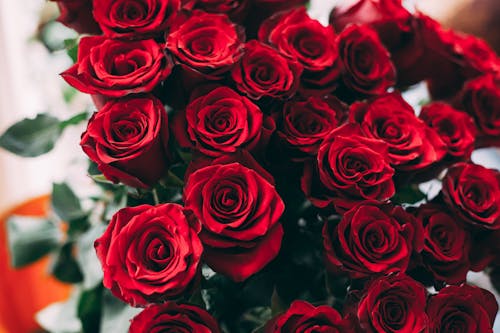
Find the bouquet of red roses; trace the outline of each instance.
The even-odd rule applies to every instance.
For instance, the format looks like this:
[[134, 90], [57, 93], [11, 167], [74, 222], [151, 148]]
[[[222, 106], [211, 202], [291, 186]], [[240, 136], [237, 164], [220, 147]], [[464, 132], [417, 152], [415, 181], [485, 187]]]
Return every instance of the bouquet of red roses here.
[[[81, 146], [92, 162], [88, 171], [106, 195], [94, 201], [100, 218], [96, 223], [94, 214], [63, 217], [77, 239], [99, 224], [103, 228], [91, 238], [103, 272], [103, 286], [117, 298], [136, 309], [128, 332], [434, 332], [490, 333], [499, 307], [491, 292], [466, 283], [468, 271], [499, 272], [500, 172], [471, 162], [474, 149], [500, 145], [500, 59], [481, 39], [445, 29], [427, 15], [407, 11], [398, 0], [363, 0], [333, 8], [328, 27], [308, 16], [304, 0], [58, 0], [62, 22], [82, 33], [75, 64], [61, 75], [71, 86], [92, 96], [96, 108], [81, 139]], [[79, 311], [90, 295], [99, 301], [79, 315], [85, 332], [119, 332], [117, 327], [105, 328], [99, 321], [110, 313], [105, 307], [112, 301], [100, 283], [79, 295]], [[406, 101], [406, 91], [425, 81], [430, 96], [419, 111]], [[438, 193], [422, 193], [420, 184], [433, 180], [441, 188]]]

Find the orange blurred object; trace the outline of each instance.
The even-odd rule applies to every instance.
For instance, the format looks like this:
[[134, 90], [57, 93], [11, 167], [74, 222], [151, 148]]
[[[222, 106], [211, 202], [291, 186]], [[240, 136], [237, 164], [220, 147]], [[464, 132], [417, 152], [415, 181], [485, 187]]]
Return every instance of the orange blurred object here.
[[50, 202], [50, 196], [46, 195], [28, 201], [16, 207], [0, 217], [0, 333], [32, 333], [41, 329], [34, 320], [35, 313], [52, 303], [66, 299], [70, 292], [70, 286], [59, 282], [48, 274], [48, 258], [46, 257], [28, 266], [16, 270], [10, 266], [10, 257], [8, 251], [6, 232], [6, 221], [9, 216], [16, 215], [42, 217], [47, 215]]

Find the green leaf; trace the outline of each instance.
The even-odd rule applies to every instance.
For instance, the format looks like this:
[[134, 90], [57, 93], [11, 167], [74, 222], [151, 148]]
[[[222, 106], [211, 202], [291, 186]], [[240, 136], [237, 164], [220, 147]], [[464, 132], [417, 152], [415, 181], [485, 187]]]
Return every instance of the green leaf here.
[[51, 272], [56, 278], [62, 282], [69, 283], [79, 283], [83, 281], [83, 275], [79, 265], [73, 255], [73, 243], [67, 243], [61, 247], [53, 263], [51, 268]]
[[25, 157], [36, 157], [51, 151], [54, 147], [55, 143], [62, 133], [59, 120], [56, 118], [47, 114], [39, 114], [33, 119], [25, 119], [11, 126], [0, 138], [0, 147], [1, 147], [17, 155]]
[[96, 175], [90, 175], [90, 176], [95, 182], [100, 183], [114, 185], [114, 183], [106, 178], [103, 174], [98, 174]]
[[413, 185], [406, 187], [397, 189], [396, 194], [391, 200], [393, 202], [397, 204], [413, 204], [417, 203], [422, 200], [426, 199], [426, 195], [422, 192], [420, 190], [418, 186], [419, 185]]
[[103, 296], [103, 286], [99, 284], [96, 288], [89, 290], [83, 291], [80, 296], [77, 307], [77, 314], [80, 319], [82, 323], [83, 333], [98, 333], [100, 328], [100, 324], [102, 312]]
[[93, 242], [102, 235], [106, 228], [105, 224], [100, 223], [95, 225], [94, 225], [77, 239], [77, 248], [76, 259], [82, 271], [84, 279], [82, 284], [84, 288], [89, 289], [94, 288], [101, 283], [103, 277], [103, 273], [101, 265], [97, 257]]
[[64, 47], [65, 45], [67, 55], [70, 57], [74, 64], [75, 63], [77, 62], [78, 48], [78, 40], [77, 38], [73, 38], [71, 39], [65, 39], [64, 42]]
[[15, 268], [24, 266], [36, 261], [57, 248], [63, 235], [58, 227], [51, 220], [29, 217], [13, 216], [7, 220], [8, 241], [9, 249], [11, 256], [11, 263]]
[[54, 183], [52, 190], [52, 206], [56, 214], [63, 220], [67, 222], [80, 219], [88, 215], [84, 210], [83, 212], [80, 202], [80, 200], [66, 183]]
[[285, 311], [287, 307], [286, 306], [283, 301], [280, 297], [276, 289], [277, 288], [274, 288], [273, 293], [271, 297], [271, 305], [272, 315], [276, 315]]
[[77, 114], [66, 120], [61, 122], [59, 126], [63, 129], [71, 125], [77, 125], [86, 120], [89, 118], [89, 113], [87, 112], [82, 112], [78, 114]]

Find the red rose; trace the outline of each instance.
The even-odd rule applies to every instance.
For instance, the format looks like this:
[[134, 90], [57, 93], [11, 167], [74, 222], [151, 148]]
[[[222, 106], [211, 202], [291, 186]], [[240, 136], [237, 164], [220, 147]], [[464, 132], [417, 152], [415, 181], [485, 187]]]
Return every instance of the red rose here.
[[[179, 112], [175, 116], [172, 129], [180, 145], [184, 147], [192, 147], [203, 154], [210, 156], [218, 156], [229, 153], [233, 153], [240, 148], [253, 149], [263, 140], [267, 140], [275, 127], [271, 119], [263, 114], [259, 107], [247, 98], [240, 95], [231, 89], [225, 86], [216, 88], [207, 94], [196, 98], [190, 102], [185, 111]], [[263, 127], [265, 118], [270, 123], [268, 128]]]
[[325, 99], [317, 97], [310, 97], [305, 100], [296, 99], [286, 102], [283, 107], [283, 111], [275, 115], [279, 122], [278, 135], [294, 152], [295, 158], [299, 160], [309, 156], [317, 154], [320, 144], [329, 132], [341, 124], [347, 114], [346, 105], [336, 98]]
[[378, 95], [383, 93], [395, 83], [396, 73], [388, 52], [382, 44], [375, 30], [367, 26], [350, 25], [338, 35], [338, 45], [343, 81], [348, 90], [353, 92], [356, 95], [367, 96]]
[[135, 207], [123, 208], [114, 215], [104, 234], [95, 241], [95, 248], [104, 272], [103, 284], [117, 297], [133, 306], [142, 306], [151, 303], [159, 303], [167, 299], [183, 295], [192, 283], [196, 276], [203, 248], [197, 234], [200, 230], [200, 225], [196, 222], [190, 221], [186, 215], [182, 206], [170, 203], [157, 206], [142, 205]]
[[154, 36], [163, 33], [170, 25], [180, 9], [180, 0], [101, 0], [99, 1], [94, 1], [95, 6], [93, 12], [95, 18], [106, 35], [113, 38], [127, 38], [134, 39], [146, 36]]
[[474, 118], [477, 127], [479, 131], [478, 146], [482, 147], [487, 146], [500, 146], [500, 78], [493, 75], [486, 75], [467, 82], [464, 86], [459, 96], [457, 105], [463, 109]]
[[267, 323], [263, 331], [265, 333], [286, 333], [309, 332], [330, 332], [334, 333], [347, 332], [354, 332], [355, 328], [352, 322], [349, 318], [344, 318], [332, 307], [325, 305], [316, 307], [304, 301], [297, 300], [292, 303], [286, 312], [277, 316]]
[[241, 60], [232, 70], [232, 77], [236, 84], [238, 90], [252, 98], [257, 100], [265, 96], [276, 98], [288, 98], [294, 95], [297, 90], [300, 80], [300, 76], [302, 72], [302, 66], [296, 62], [286, 58], [270, 47], [255, 40], [251, 40], [245, 44], [245, 53]]
[[492, 169], [488, 169], [480, 165], [469, 163], [458, 163], [449, 169], [447, 174], [443, 181], [443, 192], [444, 198], [449, 208], [466, 223], [484, 229], [500, 229], [500, 172]]
[[379, 274], [387, 274], [395, 272], [406, 272], [412, 253], [421, 251], [423, 246], [422, 231], [421, 227], [415, 218], [400, 207], [389, 205], [381, 205], [371, 202], [366, 202], [354, 207], [345, 213], [339, 224], [325, 223], [323, 230], [323, 242], [327, 262], [334, 271], [344, 271], [353, 279], [370, 277]]
[[364, 132], [369, 136], [383, 141], [388, 144], [391, 163], [397, 170], [417, 170], [422, 169], [442, 159], [446, 153], [446, 147], [436, 131], [427, 125], [415, 115], [413, 108], [403, 99], [399, 93], [388, 93], [377, 97], [367, 102], [359, 102], [352, 105], [350, 111], [350, 117], [351, 121], [359, 123]]
[[438, 294], [431, 297], [427, 305], [427, 312], [429, 319], [429, 333], [451, 333], [456, 332], [479, 333], [493, 333], [492, 329], [498, 310], [498, 305], [493, 294], [486, 290], [480, 288], [466, 285], [460, 286], [449, 286], [441, 290]]
[[200, 11], [195, 11], [187, 18], [179, 18], [166, 37], [166, 50], [173, 55], [175, 61], [191, 71], [195, 75], [213, 79], [218, 79], [223, 74], [230, 70], [239, 59], [242, 53], [244, 38], [244, 33], [242, 29], [231, 22], [227, 16], [223, 14], [213, 14]]
[[50, 0], [56, 2], [60, 11], [60, 15], [57, 20], [68, 27], [75, 30], [81, 34], [100, 34], [101, 31], [92, 14], [93, 0]]
[[386, 332], [415, 333], [426, 332], [428, 323], [428, 319], [425, 312], [426, 298], [426, 290], [423, 285], [404, 275], [399, 274], [382, 277], [375, 280], [367, 287], [363, 297], [359, 303], [357, 313], [363, 332], [370, 333]]
[[304, 5], [307, 3], [307, 0], [254, 0], [255, 5], [258, 9], [267, 13], [274, 13], [280, 11], [286, 10]]
[[469, 260], [470, 240], [469, 234], [444, 207], [434, 204], [424, 204], [419, 207], [416, 212], [416, 216], [422, 224], [424, 229], [423, 233], [424, 237], [424, 247], [422, 253], [421, 252], [424, 265], [433, 275], [437, 281], [444, 281], [449, 284], [458, 284], [464, 282], [470, 266]]
[[[389, 165], [387, 146], [383, 141], [365, 137], [358, 124], [346, 124], [333, 130], [324, 140], [320, 146], [317, 159], [317, 167], [306, 163], [301, 183], [303, 191], [313, 204], [319, 207], [326, 207], [329, 203], [333, 202], [337, 210], [341, 212], [349, 209], [358, 202], [366, 200], [386, 201], [394, 195], [395, 190], [392, 178], [395, 170]], [[322, 184], [317, 184], [318, 179]]]
[[426, 124], [435, 130], [443, 142], [446, 144], [448, 156], [454, 159], [460, 159], [469, 160], [474, 147], [476, 131], [473, 119], [465, 113], [453, 108], [448, 104], [440, 102], [434, 102], [423, 107], [419, 116]]
[[77, 63], [60, 75], [71, 85], [82, 92], [92, 94], [100, 94], [110, 97], [120, 97], [134, 93], [150, 92], [171, 73], [171, 65], [164, 55], [160, 46], [153, 40], [134, 41], [130, 42], [108, 39], [104, 37], [98, 36], [94, 37], [84, 37], [80, 40]]
[[241, 23], [245, 18], [248, 12], [251, 2], [250, 0], [183, 0], [184, 7], [190, 10], [195, 9], [200, 9], [209, 13], [216, 13], [225, 14], [229, 16], [232, 21]]
[[301, 78], [301, 83], [302, 89], [308, 94], [323, 95], [331, 92], [336, 88], [337, 80], [339, 73], [337, 61], [338, 57], [338, 52], [333, 29], [324, 26], [319, 22], [310, 18], [304, 7], [285, 12], [281, 12], [276, 14], [265, 21], [260, 27], [258, 34], [261, 41], [270, 45], [275, 48], [283, 55], [298, 62], [305, 68]]
[[132, 319], [129, 333], [152, 333], [171, 332], [194, 333], [220, 333], [221, 331], [215, 319], [205, 310], [193, 305], [183, 304], [179, 304], [172, 302], [168, 302], [160, 305], [154, 305], [147, 308]]
[[120, 181], [130, 186], [146, 188], [155, 184], [165, 173], [169, 164], [169, 156], [167, 147], [168, 141], [168, 119], [162, 103], [157, 98], [144, 96], [110, 101], [98, 112], [93, 115], [88, 124], [86, 132], [82, 134], [81, 146], [90, 159], [96, 163], [99, 169], [106, 177], [114, 182]]
[[207, 264], [217, 272], [224, 274], [236, 281], [242, 281], [259, 271], [272, 260], [276, 257], [280, 249], [283, 230], [279, 220], [284, 210], [284, 204], [273, 184], [273, 178], [264, 170], [247, 154], [238, 154], [236, 162], [234, 156], [224, 156], [213, 161], [210, 165], [199, 168], [188, 176], [184, 192], [184, 200], [186, 208], [192, 210], [202, 223], [203, 227], [200, 237], [205, 247], [204, 257]]

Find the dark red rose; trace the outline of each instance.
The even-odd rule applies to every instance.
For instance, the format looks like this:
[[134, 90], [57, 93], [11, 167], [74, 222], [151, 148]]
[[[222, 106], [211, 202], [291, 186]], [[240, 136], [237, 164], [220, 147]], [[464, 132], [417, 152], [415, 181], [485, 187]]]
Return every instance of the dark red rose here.
[[100, 0], [94, 2], [94, 7], [93, 14], [105, 35], [114, 38], [126, 38], [135, 39], [147, 36], [153, 36], [161, 34], [166, 30], [175, 18], [180, 8], [180, 0]]
[[353, 279], [363, 278], [396, 272], [405, 272], [407, 268], [412, 254], [420, 252], [423, 246], [423, 236], [421, 226], [415, 218], [400, 207], [387, 204], [383, 205], [372, 202], [366, 202], [354, 207], [345, 213], [339, 224], [325, 223], [323, 230], [323, 242], [327, 264], [334, 271], [344, 271]]
[[274, 13], [280, 11], [286, 10], [304, 5], [307, 3], [307, 0], [254, 0], [255, 6], [260, 10], [262, 10], [267, 13]]
[[446, 144], [448, 156], [454, 159], [460, 159], [469, 160], [474, 147], [476, 131], [473, 120], [469, 115], [454, 108], [448, 104], [440, 102], [434, 102], [423, 107], [419, 116], [426, 124], [435, 130], [443, 142]]
[[332, 333], [351, 332], [355, 332], [355, 328], [350, 318], [344, 318], [332, 307], [325, 305], [316, 307], [307, 302], [298, 300], [292, 303], [287, 311], [277, 316], [267, 323], [264, 329], [263, 333], [285, 333], [314, 332], [327, 332]]
[[415, 115], [413, 108], [403, 99], [399, 93], [387, 93], [366, 102], [359, 102], [352, 105], [350, 111], [350, 117], [351, 121], [359, 123], [364, 132], [369, 136], [383, 141], [388, 144], [391, 163], [397, 170], [417, 170], [422, 169], [442, 159], [446, 153], [446, 146], [436, 131], [427, 125]]
[[187, 333], [220, 333], [221, 331], [218, 324], [214, 318], [205, 310], [193, 305], [183, 304], [179, 304], [172, 302], [168, 302], [164, 304], [151, 306], [145, 309], [131, 320], [131, 325], [128, 333], [146, 333], [178, 332]]
[[498, 305], [493, 294], [486, 290], [480, 288], [466, 285], [460, 286], [449, 286], [441, 290], [438, 294], [431, 297], [427, 305], [427, 312], [429, 319], [429, 333], [452, 333], [456, 332], [479, 333], [493, 333], [492, 329], [498, 309]]
[[60, 15], [57, 20], [68, 27], [75, 30], [81, 34], [99, 34], [101, 31], [92, 14], [93, 4], [93, 0], [50, 0], [56, 2], [60, 11]]
[[238, 64], [232, 69], [232, 77], [236, 84], [238, 90], [252, 98], [257, 100], [264, 96], [276, 98], [288, 98], [292, 96], [296, 93], [300, 80], [300, 76], [302, 72], [302, 66], [298, 63], [284, 57], [277, 51], [266, 45], [255, 40], [251, 40], [245, 44], [245, 51], [244, 55]]
[[[180, 112], [175, 115], [172, 130], [181, 146], [186, 147], [191, 147], [205, 155], [212, 156], [218, 156], [229, 153], [234, 153], [238, 148], [254, 149], [261, 141], [268, 140], [275, 127], [274, 123], [268, 116], [264, 116], [260, 108], [247, 98], [240, 95], [231, 89], [225, 86], [216, 88], [207, 94], [196, 98], [190, 102], [185, 111]], [[268, 128], [264, 127], [264, 122], [269, 123]]]
[[335, 40], [335, 35], [331, 27], [326, 27], [316, 20], [311, 19], [308, 15], [305, 8], [301, 7], [287, 12], [281, 12], [274, 15], [265, 21], [260, 27], [258, 34], [259, 39], [275, 48], [283, 55], [298, 62], [305, 68], [301, 78], [301, 89], [308, 94], [323, 95], [332, 92], [336, 87], [339, 74], [338, 63], [338, 52]]
[[244, 33], [242, 29], [230, 21], [227, 15], [207, 13], [202, 11], [195, 11], [187, 18], [180, 18], [172, 28], [166, 37], [166, 50], [173, 55], [175, 61], [196, 74], [203, 77], [213, 79], [219, 79], [224, 73], [228, 72], [239, 59], [243, 51]]
[[167, 60], [160, 46], [153, 40], [130, 41], [131, 42], [108, 39], [100, 36], [84, 37], [80, 40], [78, 52], [78, 62], [60, 75], [72, 86], [85, 93], [94, 94], [100, 94], [110, 97], [121, 97], [129, 94], [150, 92], [171, 73], [171, 65]]
[[492, 74], [479, 77], [466, 83], [463, 88], [459, 96], [457, 105], [473, 117], [479, 132], [478, 146], [482, 147], [487, 146], [500, 146], [500, 76], [496, 77]]
[[416, 212], [416, 216], [422, 224], [424, 231], [424, 247], [421, 254], [424, 265], [433, 275], [434, 279], [438, 281], [444, 281], [449, 284], [458, 284], [464, 282], [468, 271], [470, 267], [469, 259], [470, 241], [470, 235], [456, 220], [454, 216], [447, 212], [446, 208], [436, 204], [424, 204], [419, 207]]
[[389, 88], [395, 84], [396, 74], [395, 69], [390, 59], [390, 55], [381, 42], [375, 30], [368, 26], [350, 25], [339, 34], [337, 39], [343, 82], [347, 89], [362, 96], [370, 96], [382, 94]]
[[157, 206], [142, 205], [135, 207], [123, 208], [115, 214], [103, 235], [95, 241], [95, 248], [104, 273], [103, 284], [117, 297], [133, 306], [142, 306], [152, 303], [159, 303], [165, 300], [183, 295], [193, 282], [199, 270], [199, 264], [203, 249], [198, 234], [201, 228], [198, 222], [186, 216], [182, 206], [170, 203]]
[[347, 113], [347, 106], [334, 97], [327, 99], [311, 96], [305, 100], [297, 99], [291, 100], [285, 103], [283, 107], [283, 111], [275, 115], [279, 122], [278, 129], [278, 135], [295, 153], [293, 158], [299, 160], [309, 156], [314, 156], [317, 154], [320, 144], [329, 132], [340, 125], [346, 117]]
[[122, 182], [130, 186], [146, 188], [155, 184], [165, 173], [169, 165], [168, 140], [168, 119], [162, 103], [154, 97], [143, 96], [110, 101], [98, 112], [93, 115], [88, 124], [87, 129], [82, 135], [81, 144], [82, 148], [89, 158], [97, 164], [99, 169], [105, 177], [114, 182]]
[[[333, 202], [337, 210], [341, 212], [349, 209], [358, 202], [366, 200], [385, 201], [392, 197], [395, 192], [393, 180], [394, 169], [390, 166], [387, 151], [387, 146], [383, 141], [369, 138], [364, 135], [358, 124], [346, 124], [333, 130], [322, 142], [318, 151], [317, 166], [306, 164], [301, 183], [303, 191], [313, 204], [319, 207], [324, 207]], [[316, 189], [318, 180], [320, 181], [319, 189]]]
[[248, 12], [251, 2], [250, 0], [183, 0], [183, 4], [184, 8], [191, 10], [196, 9], [200, 9], [210, 13], [214, 13], [227, 14], [232, 21], [240, 23], [244, 20]]
[[215, 271], [228, 276], [235, 281], [242, 281], [259, 271], [272, 260], [276, 257], [280, 249], [283, 230], [279, 220], [284, 210], [284, 204], [273, 185], [274, 179], [247, 153], [235, 156], [225, 156], [214, 160], [210, 165], [196, 168], [194, 172], [189, 174], [184, 191], [184, 200], [186, 208], [192, 210], [202, 223], [203, 227], [200, 237], [205, 247], [204, 259], [211, 268]]
[[427, 332], [428, 320], [425, 312], [426, 300], [426, 290], [424, 286], [407, 276], [400, 274], [381, 277], [375, 280], [367, 287], [363, 297], [359, 303], [357, 313], [363, 332], [370, 333], [387, 332], [414, 333]]
[[492, 169], [488, 169], [480, 165], [469, 163], [457, 163], [449, 169], [443, 181], [443, 193], [445, 202], [452, 211], [464, 221], [468, 224], [483, 229], [500, 229], [500, 172]]

